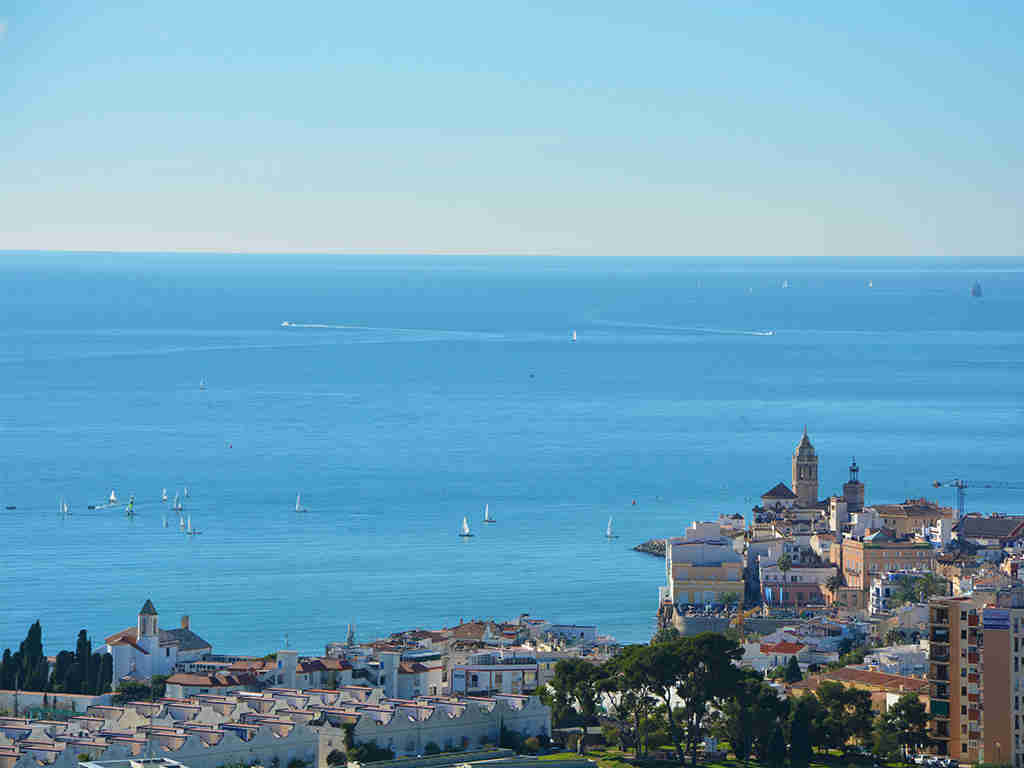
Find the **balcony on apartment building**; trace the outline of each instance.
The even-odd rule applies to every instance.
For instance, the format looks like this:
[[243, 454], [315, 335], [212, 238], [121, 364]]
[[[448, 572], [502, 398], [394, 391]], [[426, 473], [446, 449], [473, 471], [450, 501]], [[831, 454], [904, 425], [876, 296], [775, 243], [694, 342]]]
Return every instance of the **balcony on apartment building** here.
[[950, 698], [949, 687], [947, 683], [932, 682], [930, 686], [930, 698], [935, 699], [943, 699], [947, 700]]
[[[943, 722], [937, 719], [941, 718], [944, 720], [949, 718], [950, 705], [948, 701], [944, 701], [932, 700], [930, 703], [930, 713], [932, 718], [936, 720], [936, 725], [937, 727]], [[948, 732], [948, 724], [945, 725]]]
[[930, 641], [934, 643], [939, 643], [948, 644], [949, 642], [950, 634], [948, 628], [932, 628], [930, 636]]
[[930, 618], [930, 623], [934, 625], [949, 625], [949, 610], [946, 608], [932, 608]]
[[949, 680], [949, 676], [948, 665], [942, 664], [932, 664], [929, 676], [929, 681], [948, 682]]
[[949, 648], [946, 646], [931, 646], [929, 658], [933, 661], [948, 662], [950, 657]]

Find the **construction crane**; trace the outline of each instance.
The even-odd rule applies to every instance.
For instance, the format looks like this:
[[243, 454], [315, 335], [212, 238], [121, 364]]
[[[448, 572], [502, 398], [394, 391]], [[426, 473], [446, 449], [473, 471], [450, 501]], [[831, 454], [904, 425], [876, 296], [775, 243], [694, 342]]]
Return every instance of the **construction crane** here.
[[957, 519], [962, 519], [966, 513], [965, 508], [965, 498], [967, 488], [993, 488], [1011, 490], [1024, 490], [1024, 484], [1000, 481], [971, 481], [956, 479], [948, 481], [934, 481], [933, 486], [937, 488], [942, 487], [951, 487], [955, 489], [956, 495]]
[[756, 606], [746, 610], [740, 609], [735, 617], [730, 621], [729, 625], [736, 627], [740, 635], [742, 641], [745, 636], [743, 627], [745, 618], [751, 618], [754, 614], [762, 611], [762, 606]]

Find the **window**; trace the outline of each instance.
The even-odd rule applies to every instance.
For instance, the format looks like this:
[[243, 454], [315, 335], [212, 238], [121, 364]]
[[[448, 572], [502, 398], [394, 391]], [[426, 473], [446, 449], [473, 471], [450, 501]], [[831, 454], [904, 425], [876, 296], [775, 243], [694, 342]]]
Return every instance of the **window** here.
[[966, 641], [967, 637], [967, 632], [964, 628], [964, 630], [961, 630], [961, 639]]
[[961, 611], [960, 615], [961, 621], [966, 621], [967, 619], [967, 611], [963, 610], [965, 611]]
[[967, 746], [965, 743], [961, 743], [961, 753], [966, 753], [967, 751]]
[[499, 685], [501, 685], [503, 681], [503, 676], [501, 672], [496, 672], [494, 676], [495, 683]]
[[961, 696], [965, 696], [967, 695], [967, 691], [966, 686], [961, 686]]
[[961, 708], [961, 715], [966, 715], [967, 713], [967, 707], [964, 705], [962, 705]]
[[165, 656], [168, 657], [169, 657], [170, 653], [170, 648], [168, 647], [166, 648], [165, 649]]

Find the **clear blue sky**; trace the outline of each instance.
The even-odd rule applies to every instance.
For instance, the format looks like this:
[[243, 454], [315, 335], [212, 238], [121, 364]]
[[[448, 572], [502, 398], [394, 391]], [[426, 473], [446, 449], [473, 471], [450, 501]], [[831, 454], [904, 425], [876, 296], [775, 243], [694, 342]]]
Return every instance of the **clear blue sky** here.
[[749, 3], [729, 2], [321, 2], [293, 3], [190, 2], [57, 3], [0, 0], [0, 249], [541, 253], [572, 255], [1021, 257], [1024, 205], [1024, 4], [1020, 2]]

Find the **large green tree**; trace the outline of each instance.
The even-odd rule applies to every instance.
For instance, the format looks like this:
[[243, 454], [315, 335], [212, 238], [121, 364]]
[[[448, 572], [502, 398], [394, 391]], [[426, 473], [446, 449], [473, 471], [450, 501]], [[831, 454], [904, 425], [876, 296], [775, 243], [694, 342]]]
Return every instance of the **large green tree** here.
[[789, 720], [790, 768], [808, 768], [812, 755], [814, 721], [818, 707], [818, 702], [814, 694], [808, 693], [792, 702]]
[[909, 761], [910, 754], [928, 745], [931, 741], [928, 735], [928, 714], [924, 705], [916, 694], [908, 693], [902, 696], [890, 707], [883, 717], [887, 720], [891, 730], [898, 734], [899, 743], [905, 760]]
[[612, 693], [616, 700], [615, 709], [620, 719], [620, 739], [624, 746], [631, 743], [638, 758], [646, 751], [648, 735], [651, 729], [656, 701], [650, 687], [650, 676], [648, 669], [651, 653], [649, 645], [632, 645], [625, 648], [606, 664], [607, 678], [602, 686], [605, 691]]
[[[573, 725], [575, 720], [580, 719], [583, 725], [591, 725], [595, 723], [601, 694], [601, 683], [608, 675], [602, 667], [580, 658], [574, 657], [561, 660], [556, 664], [553, 678], [549, 684], [552, 691], [550, 699], [553, 720], [558, 726]], [[573, 717], [576, 712], [579, 717]]]
[[871, 697], [868, 691], [847, 687], [832, 681], [824, 681], [818, 686], [817, 697], [820, 704], [816, 725], [822, 746], [846, 751], [849, 740], [855, 738], [866, 742], [871, 734], [872, 722]]
[[685, 717], [686, 737], [692, 765], [696, 768], [698, 747], [704, 739], [711, 710], [735, 694], [741, 677], [739, 669], [735, 664], [744, 654], [738, 643], [722, 634], [716, 633], [703, 633], [684, 640], [682, 674], [676, 687], [676, 692], [684, 704], [682, 708]]

